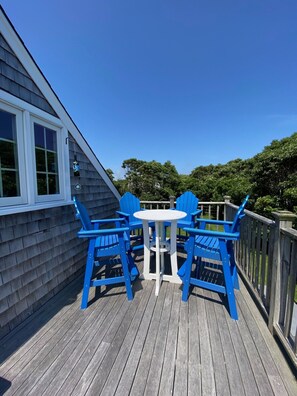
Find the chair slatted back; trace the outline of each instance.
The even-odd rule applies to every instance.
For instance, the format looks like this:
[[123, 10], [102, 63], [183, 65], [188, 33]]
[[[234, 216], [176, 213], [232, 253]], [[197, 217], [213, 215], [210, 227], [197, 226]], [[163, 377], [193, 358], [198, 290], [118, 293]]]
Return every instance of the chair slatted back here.
[[182, 220], [184, 221], [191, 221], [191, 213], [195, 212], [197, 210], [198, 206], [199, 200], [191, 191], [188, 191], [184, 193], [176, 200], [176, 209], [187, 213], [187, 217]]
[[78, 201], [76, 197], [73, 197], [73, 200], [76, 211], [76, 218], [80, 220], [85, 231], [86, 230], [92, 230], [93, 228], [91, 221], [86, 208], [85, 207], [80, 201]]
[[230, 231], [233, 233], [238, 232], [240, 227], [240, 223], [241, 219], [245, 216], [244, 210], [249, 198], [249, 195], [247, 195], [242, 202], [237, 211], [234, 218], [232, 226]]
[[136, 196], [129, 192], [126, 192], [122, 197], [120, 200], [120, 208], [122, 212], [129, 214], [129, 222], [138, 221], [133, 215], [133, 213], [134, 213], [141, 210], [140, 203], [140, 201]]

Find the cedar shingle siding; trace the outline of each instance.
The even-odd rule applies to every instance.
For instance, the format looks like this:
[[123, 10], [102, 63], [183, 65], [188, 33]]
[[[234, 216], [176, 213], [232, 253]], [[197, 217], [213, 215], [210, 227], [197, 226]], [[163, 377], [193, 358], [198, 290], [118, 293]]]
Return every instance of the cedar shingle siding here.
[[[84, 270], [87, 250], [87, 241], [78, 239], [76, 234], [80, 227], [80, 223], [75, 218], [73, 205], [63, 205], [58, 207], [0, 216], [0, 339], [8, 333], [59, 291], [76, 276]], [[114, 217], [119, 205], [118, 200], [71, 135], [69, 134], [68, 142], [70, 163], [71, 185], [71, 191], [72, 195], [76, 194], [87, 207], [92, 218], [103, 218]], [[57, 117], [55, 112], [0, 33], [0, 89], [5, 91]], [[75, 155], [80, 165], [80, 177], [74, 177], [72, 167]], [[81, 186], [81, 190], [77, 191], [73, 188], [78, 182]]]
[[25, 101], [43, 110], [52, 115], [56, 116], [55, 112], [31, 78], [0, 33], [0, 88]]
[[[77, 238], [76, 234], [80, 227], [80, 222], [75, 218], [73, 205], [67, 205], [60, 207], [10, 215], [0, 216], [0, 261], [1, 265], [0, 280], [0, 338], [6, 334], [59, 291], [76, 276], [84, 270], [87, 250], [87, 242]], [[75, 192], [74, 185], [79, 181], [83, 188], [76, 194], [87, 207], [92, 218], [100, 218], [113, 217], [118, 207], [118, 202], [110, 190], [71, 136], [69, 140], [70, 156], [70, 167], [75, 154], [80, 164], [80, 178], [71, 176], [71, 189], [73, 196]]]

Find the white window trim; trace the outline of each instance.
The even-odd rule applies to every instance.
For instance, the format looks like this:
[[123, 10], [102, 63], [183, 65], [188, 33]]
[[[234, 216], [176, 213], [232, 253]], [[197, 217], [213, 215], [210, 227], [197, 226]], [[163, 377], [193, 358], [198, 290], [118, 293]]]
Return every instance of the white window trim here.
[[[21, 196], [10, 198], [0, 198], [0, 216], [10, 214], [36, 210], [72, 204], [71, 194], [69, 158], [68, 133], [67, 128], [62, 124], [61, 120], [5, 92], [0, 90], [0, 108], [17, 115], [17, 128], [20, 182]], [[57, 137], [58, 149], [59, 172], [60, 194], [55, 195], [39, 196], [37, 199], [37, 193], [35, 165], [34, 134], [33, 128], [33, 119], [36, 122], [58, 131]]]
[[19, 110], [4, 103], [1, 103], [0, 109], [9, 113], [15, 115], [16, 125], [17, 154], [18, 156], [18, 170], [20, 189], [20, 196], [14, 197], [2, 197], [0, 202], [1, 206], [9, 206], [21, 204], [25, 204], [27, 201], [26, 199], [27, 195], [26, 172], [26, 165], [24, 151], [23, 149], [24, 145], [24, 133], [22, 112]]
[[[36, 203], [41, 202], [47, 202], [52, 200], [56, 201], [58, 200], [62, 200], [64, 196], [64, 185], [63, 178], [64, 180], [63, 167], [63, 140], [61, 128], [60, 128], [55, 125], [37, 117], [31, 116], [30, 118], [31, 122], [30, 125], [31, 139], [32, 143], [31, 148], [32, 148], [31, 153], [32, 157], [28, 159], [33, 164], [34, 186], [34, 199]], [[52, 130], [56, 131], [57, 142], [58, 170], [59, 190], [61, 191], [57, 194], [43, 195], [38, 195], [37, 188], [37, 180], [36, 165], [34, 137], [34, 125], [35, 123], [43, 126]]]

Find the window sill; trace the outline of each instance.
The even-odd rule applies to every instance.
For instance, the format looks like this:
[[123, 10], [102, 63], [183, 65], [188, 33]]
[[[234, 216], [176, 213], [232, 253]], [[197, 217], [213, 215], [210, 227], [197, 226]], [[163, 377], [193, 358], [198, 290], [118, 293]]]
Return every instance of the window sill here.
[[8, 215], [26, 212], [34, 211], [52, 208], [58, 207], [62, 206], [73, 205], [73, 201], [71, 200], [67, 200], [69, 201], [61, 201], [47, 202], [37, 203], [34, 205], [20, 205], [0, 208], [0, 216]]

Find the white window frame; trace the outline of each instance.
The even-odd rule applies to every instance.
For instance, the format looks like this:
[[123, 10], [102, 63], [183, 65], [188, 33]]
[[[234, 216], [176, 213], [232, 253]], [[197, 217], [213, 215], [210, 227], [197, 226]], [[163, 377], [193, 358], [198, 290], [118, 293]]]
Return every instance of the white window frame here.
[[24, 153], [24, 138], [23, 121], [22, 112], [19, 110], [4, 103], [0, 103], [0, 109], [9, 113], [15, 115], [16, 125], [16, 139], [17, 143], [18, 167], [18, 172], [20, 192], [20, 196], [12, 197], [0, 197], [0, 207], [5, 206], [9, 206], [27, 203], [27, 195], [26, 172], [26, 165]]
[[[18, 156], [20, 188], [21, 197], [0, 198], [0, 215], [10, 214], [47, 208], [72, 204], [71, 196], [70, 175], [68, 133], [67, 129], [59, 119], [5, 92], [0, 90], [0, 108], [6, 111], [16, 115], [17, 130]], [[34, 122], [57, 131], [58, 166], [59, 168], [59, 186], [60, 190], [59, 194], [54, 194], [38, 196], [37, 191], [37, 186], [35, 156], [34, 131]]]
[[[31, 124], [32, 154], [33, 158], [32, 165], [33, 163], [34, 181], [34, 190], [35, 202], [40, 202], [55, 201], [63, 199], [64, 195], [64, 188], [62, 175], [63, 169], [63, 155], [62, 151], [63, 143], [63, 137], [62, 128], [36, 117], [31, 116]], [[57, 194], [42, 195], [38, 195], [37, 186], [37, 179], [36, 164], [34, 136], [34, 125], [35, 123], [43, 126], [52, 130], [56, 131], [57, 144], [58, 168], [59, 193]]]

